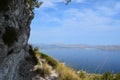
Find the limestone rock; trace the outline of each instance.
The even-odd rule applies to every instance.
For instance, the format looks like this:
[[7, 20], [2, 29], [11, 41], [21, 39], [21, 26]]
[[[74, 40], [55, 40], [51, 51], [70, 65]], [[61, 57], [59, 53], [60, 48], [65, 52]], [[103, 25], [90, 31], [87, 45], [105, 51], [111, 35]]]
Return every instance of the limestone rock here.
[[[34, 14], [32, 9], [27, 2], [29, 0], [1, 0], [0, 3], [0, 80], [56, 80], [56, 76], [51, 75], [47, 77], [45, 78], [47, 79], [42, 78], [38, 73], [34, 71], [30, 71], [36, 64], [35, 56], [32, 51], [30, 46], [28, 45], [28, 41], [30, 34], [30, 25], [32, 18], [33, 20]], [[40, 76], [37, 76], [38, 75]]]
[[[21, 77], [19, 71], [21, 67], [22, 63], [26, 61], [25, 58], [25, 57], [30, 56], [29, 53], [28, 41], [30, 33], [30, 25], [32, 18], [33, 20], [34, 15], [32, 11], [32, 9], [30, 9], [26, 3], [26, 0], [1, 0], [0, 3], [0, 80], [25, 80], [21, 78], [18, 77]], [[27, 64], [26, 62], [25, 66]]]

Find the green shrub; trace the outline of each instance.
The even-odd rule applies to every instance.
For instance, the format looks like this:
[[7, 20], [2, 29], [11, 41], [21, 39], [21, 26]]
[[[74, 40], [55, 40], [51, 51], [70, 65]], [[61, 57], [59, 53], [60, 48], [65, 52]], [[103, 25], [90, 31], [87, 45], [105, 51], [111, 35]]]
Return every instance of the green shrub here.
[[102, 77], [102, 80], [113, 80], [113, 75], [109, 72], [105, 72]]
[[57, 60], [56, 60], [49, 56], [41, 52], [40, 52], [38, 47], [35, 47], [34, 50], [35, 56], [38, 61], [39, 61], [38, 58], [42, 58], [46, 60], [48, 64], [52, 66], [54, 68], [56, 68], [58, 63]]
[[115, 76], [114, 80], [120, 80], [120, 73], [117, 73]]
[[38, 0], [27, 0], [24, 2], [28, 3], [31, 9], [34, 9], [35, 7], [38, 8], [42, 5], [43, 2], [39, 2]]
[[34, 51], [39, 51], [40, 52], [38, 47], [36, 47], [35, 46]]
[[101, 77], [99, 76], [93, 76], [93, 79], [91, 80], [101, 80]]
[[84, 79], [86, 76], [86, 72], [84, 71], [80, 71], [78, 74], [80, 78]]
[[34, 53], [33, 46], [29, 44], [29, 54], [34, 56]]
[[48, 63], [50, 65], [54, 68], [56, 68], [58, 63], [56, 60], [49, 56], [43, 53], [40, 53], [41, 58], [44, 58]]

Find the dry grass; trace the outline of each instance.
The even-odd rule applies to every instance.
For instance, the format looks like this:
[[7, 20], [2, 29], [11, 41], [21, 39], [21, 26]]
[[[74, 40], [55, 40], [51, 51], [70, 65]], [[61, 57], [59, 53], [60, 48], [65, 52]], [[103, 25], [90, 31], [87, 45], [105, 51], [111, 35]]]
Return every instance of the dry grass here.
[[43, 67], [40, 71], [40, 75], [45, 78], [46, 77], [50, 75], [50, 69], [47, 63], [45, 63], [44, 62]]
[[84, 71], [80, 71], [78, 72], [75, 70], [69, 67], [68, 67], [62, 63], [45, 54], [40, 52], [38, 49], [39, 48], [37, 48], [33, 50], [35, 54], [35, 56], [37, 61], [37, 65], [41, 65], [39, 64], [38, 63], [40, 62], [40, 58], [43, 59], [45, 59], [45, 63], [43, 63], [43, 69], [37, 71], [41, 74], [41, 76], [45, 77], [50, 75], [50, 70], [49, 66], [50, 66], [57, 71], [55, 72], [58, 73], [58, 79], [56, 80], [120, 80], [120, 73], [116, 74], [113, 74], [109, 72], [105, 72], [104, 74], [91, 74], [90, 72], [90, 74]]
[[59, 74], [58, 80], [80, 80], [79, 76], [77, 75], [76, 71], [71, 68], [65, 66], [64, 64], [60, 63], [59, 63], [56, 69], [56, 70]]

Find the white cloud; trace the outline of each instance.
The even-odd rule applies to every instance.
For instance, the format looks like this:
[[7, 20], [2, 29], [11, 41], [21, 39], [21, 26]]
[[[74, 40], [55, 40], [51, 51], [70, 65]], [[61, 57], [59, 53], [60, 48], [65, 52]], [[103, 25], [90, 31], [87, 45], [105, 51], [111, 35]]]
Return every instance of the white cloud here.
[[[62, 2], [63, 4], [67, 2], [64, 0], [41, 0], [39, 1], [43, 1], [43, 3], [41, 7], [45, 8], [49, 8], [47, 7], [51, 8], [55, 8], [56, 7], [56, 3]], [[86, 0], [72, 0], [72, 2], [79, 3], [81, 3], [85, 1]]]
[[[47, 13], [43, 11], [44, 12], [40, 12], [42, 15], [40, 20], [42, 20], [39, 22], [48, 24], [56, 23], [60, 24], [56, 27], [59, 27], [60, 30], [62, 27], [66, 27], [71, 29], [72, 31], [72, 27], [74, 30], [74, 28], [78, 29], [81, 28], [79, 29], [83, 28], [85, 31], [85, 29], [88, 30], [96, 29], [97, 30], [104, 30], [105, 27], [105, 30], [109, 29], [107, 30], [111, 29], [110, 24], [118, 25], [118, 23], [120, 20], [117, 20], [117, 21], [111, 18], [113, 17], [109, 16], [105, 16], [109, 14], [109, 15], [113, 15], [114, 13], [110, 8], [104, 7], [102, 7], [97, 10], [98, 11], [89, 8], [87, 9], [81, 10], [76, 8], [72, 8], [65, 10], [62, 11], [61, 16], [62, 17], [53, 15], [57, 13], [55, 13], [52, 15]], [[119, 26], [117, 26], [113, 28], [119, 29], [118, 28]], [[63, 17], [62, 19], [60, 18]], [[63, 30], [65, 30], [64, 28]], [[103, 13], [105, 14], [102, 14]]]
[[100, 13], [100, 14], [109, 16], [113, 15], [117, 14], [116, 13], [115, 9], [108, 7], [104, 6], [100, 6], [97, 8]]
[[71, 0], [78, 3], [81, 3], [85, 1], [86, 0]]
[[116, 16], [116, 14], [120, 13], [120, 1], [110, 0], [111, 1], [107, 1], [100, 5], [100, 4], [94, 6], [94, 7], [101, 15], [108, 16]]
[[63, 0], [41, 0], [43, 1], [43, 5], [40, 7], [44, 7], [49, 8], [47, 7], [52, 8], [50, 7], [55, 8], [56, 7], [56, 3], [63, 2], [65, 1]]
[[74, 25], [81, 26], [85, 25], [84, 26], [86, 25], [86, 27], [97, 27], [97, 25], [105, 24], [103, 25], [105, 25], [110, 23], [111, 21], [111, 19], [107, 17], [99, 15], [100, 14], [95, 11], [91, 9], [86, 9], [82, 11], [81, 11], [78, 9], [71, 9], [67, 10], [64, 14], [67, 14], [67, 16], [63, 21], [65, 22], [62, 24], [71, 25], [75, 26]]
[[[99, 34], [101, 34], [103, 30], [104, 32], [111, 31], [120, 30], [120, 25], [119, 27], [120, 22], [120, 18], [116, 19], [113, 17], [116, 17], [116, 14], [120, 13], [119, 7], [120, 9], [120, 3], [117, 3], [113, 5], [115, 6], [106, 6], [105, 4], [101, 6], [97, 5], [92, 6], [88, 7], [78, 8], [80, 7], [68, 7], [68, 9], [62, 9], [61, 7], [60, 11], [57, 6], [55, 10], [56, 11], [52, 10], [55, 12], [50, 11], [50, 13], [45, 10], [43, 9], [45, 8], [39, 10], [40, 20], [39, 21], [40, 23], [39, 28], [33, 28], [32, 31], [32, 35], [30, 36], [34, 36], [38, 37], [40, 35], [44, 42], [44, 38], [46, 41], [48, 37], [51, 38], [61, 39], [66, 37], [67, 38], [72, 37], [76, 38], [81, 36], [84, 37], [84, 35], [88, 35], [95, 32]], [[58, 5], [56, 3], [64, 1], [65, 0], [44, 0], [45, 2], [43, 7], [49, 8], [53, 8]], [[79, 3], [86, 1], [84, 0], [75, 0], [73, 1]], [[57, 23], [60, 25], [54, 25], [56, 26], [52, 27], [49, 26], [55, 23]], [[46, 35], [48, 36], [45, 36]]]
[[120, 14], [120, 2], [118, 2], [119, 3], [116, 3], [114, 8], [118, 14], [119, 12]]

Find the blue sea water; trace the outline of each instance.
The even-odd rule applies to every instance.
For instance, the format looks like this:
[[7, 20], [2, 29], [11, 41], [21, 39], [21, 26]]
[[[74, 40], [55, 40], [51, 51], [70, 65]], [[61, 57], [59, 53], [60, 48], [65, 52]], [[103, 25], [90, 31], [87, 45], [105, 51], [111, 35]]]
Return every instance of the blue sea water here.
[[47, 54], [60, 61], [65, 63], [66, 65], [71, 67], [77, 70], [84, 70], [90, 73], [104, 73], [105, 71], [109, 71], [113, 73], [119, 73], [120, 71], [120, 51], [104, 50], [90, 49], [86, 49], [70, 48], [52, 48], [54, 49], [50, 48], [52, 49], [41, 49], [41, 51]]

